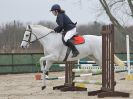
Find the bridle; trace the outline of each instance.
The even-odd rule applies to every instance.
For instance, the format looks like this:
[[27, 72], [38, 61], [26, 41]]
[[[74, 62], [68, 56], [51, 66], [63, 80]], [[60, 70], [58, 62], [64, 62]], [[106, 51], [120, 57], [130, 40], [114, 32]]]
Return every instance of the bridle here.
[[[27, 30], [24, 30], [30, 32], [29, 39], [27, 40], [21, 40], [27, 42], [30, 44], [35, 42], [45, 37], [51, 33], [55, 32], [53, 31], [52, 31], [43, 36], [39, 38], [37, 38], [37, 37], [32, 31], [31, 29]], [[31, 37], [32, 33], [36, 38], [34, 41], [31, 41]]]

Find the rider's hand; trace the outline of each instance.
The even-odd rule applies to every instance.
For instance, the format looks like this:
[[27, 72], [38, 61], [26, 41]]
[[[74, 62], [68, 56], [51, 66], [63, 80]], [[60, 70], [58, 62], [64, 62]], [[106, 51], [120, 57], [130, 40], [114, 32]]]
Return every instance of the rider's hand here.
[[60, 33], [58, 32], [54, 30], [55, 33]]
[[56, 31], [52, 30], [51, 33], [55, 32]]
[[54, 32], [57, 33], [59, 33], [55, 30], [54, 28]]

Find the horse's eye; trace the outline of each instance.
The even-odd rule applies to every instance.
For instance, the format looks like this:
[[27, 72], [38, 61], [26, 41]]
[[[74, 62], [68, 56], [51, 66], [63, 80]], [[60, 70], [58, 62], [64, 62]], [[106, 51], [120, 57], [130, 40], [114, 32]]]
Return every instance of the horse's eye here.
[[26, 35], [27, 38], [29, 35]]

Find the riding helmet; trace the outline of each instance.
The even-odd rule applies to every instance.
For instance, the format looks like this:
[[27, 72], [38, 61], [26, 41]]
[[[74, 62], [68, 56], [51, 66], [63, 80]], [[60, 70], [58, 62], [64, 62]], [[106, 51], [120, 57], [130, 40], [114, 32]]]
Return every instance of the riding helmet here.
[[52, 11], [59, 10], [57, 11], [61, 10], [61, 9], [60, 5], [56, 4], [55, 4], [51, 7], [51, 11]]

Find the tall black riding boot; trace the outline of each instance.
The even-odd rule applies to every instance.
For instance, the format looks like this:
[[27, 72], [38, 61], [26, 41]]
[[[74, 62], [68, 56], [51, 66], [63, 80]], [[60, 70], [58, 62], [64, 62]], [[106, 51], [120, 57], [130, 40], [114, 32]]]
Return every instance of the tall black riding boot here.
[[66, 41], [68, 42], [66, 42], [68, 46], [68, 47], [72, 49], [73, 56], [71, 57], [76, 57], [79, 53], [79, 52], [76, 48], [75, 46], [70, 39], [68, 40]]

